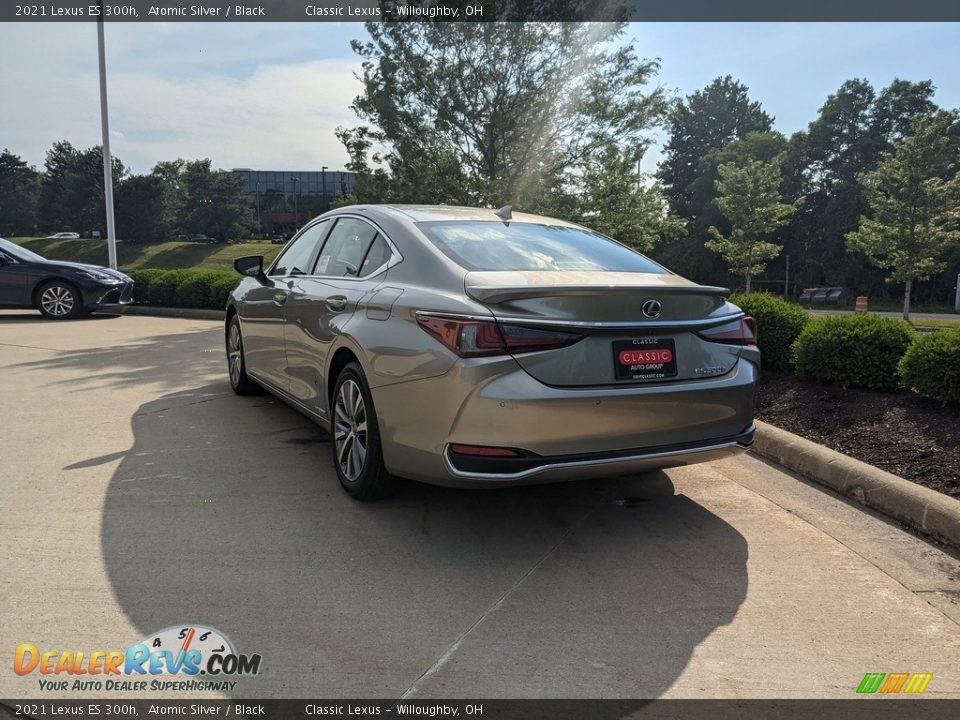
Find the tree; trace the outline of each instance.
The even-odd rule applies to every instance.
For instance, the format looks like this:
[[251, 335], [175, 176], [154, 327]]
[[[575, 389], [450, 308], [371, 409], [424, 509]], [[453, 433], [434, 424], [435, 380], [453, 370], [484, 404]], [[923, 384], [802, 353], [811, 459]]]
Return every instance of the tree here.
[[117, 188], [115, 211], [117, 234], [119, 238], [125, 241], [164, 242], [172, 238], [175, 219], [175, 209], [170, 200], [171, 190], [163, 178], [155, 174], [130, 176], [123, 179]]
[[929, 81], [913, 83], [897, 79], [878, 93], [867, 80], [855, 79], [843, 83], [837, 91], [828, 97], [806, 131], [795, 134], [791, 139], [784, 171], [784, 192], [787, 199], [806, 198], [802, 207], [792, 219], [785, 233], [790, 239], [788, 250], [797, 260], [795, 276], [806, 285], [847, 285], [862, 291], [875, 292], [885, 287], [883, 275], [862, 256], [847, 255], [844, 237], [856, 228], [867, 207], [859, 177], [873, 170], [916, 118], [933, 110], [932, 96], [934, 89]]
[[[103, 177], [103, 157], [101, 148], [96, 146], [83, 151], [76, 149], [67, 141], [56, 142], [47, 154], [45, 165], [46, 171], [41, 178], [40, 215], [43, 229], [54, 231], [59, 230], [75, 230], [79, 232], [95, 229], [105, 233], [106, 218]], [[118, 158], [113, 157], [112, 168], [114, 186], [118, 186], [127, 171]]]
[[39, 174], [18, 156], [5, 149], [0, 156], [0, 232], [10, 235], [30, 233], [36, 227], [36, 214], [39, 191]]
[[912, 126], [911, 135], [903, 139], [875, 170], [864, 174], [861, 178], [870, 214], [860, 217], [860, 227], [846, 236], [849, 248], [863, 252], [876, 265], [890, 270], [890, 279], [905, 284], [903, 318], [909, 320], [913, 281], [941, 271], [945, 268], [944, 253], [960, 239], [960, 176], [956, 171], [956, 149], [951, 135], [955, 132], [957, 121], [956, 113], [938, 112], [917, 119]]
[[212, 171], [210, 159], [183, 162], [178, 182], [182, 188], [184, 198], [177, 224], [188, 233], [204, 233], [220, 240], [230, 239], [249, 234], [252, 224], [252, 214], [248, 195], [244, 192], [242, 179], [228, 172]]
[[367, 125], [338, 131], [351, 156], [351, 169], [360, 173], [355, 191], [361, 200], [458, 203], [497, 206], [508, 203], [531, 211], [551, 202], [551, 194], [564, 190], [576, 194], [584, 164], [612, 142], [625, 149], [647, 145], [646, 132], [666, 109], [662, 90], [645, 87], [658, 68], [657, 63], [637, 58], [632, 44], [615, 46], [623, 24], [585, 23], [369, 23], [369, 42], [353, 41], [353, 47], [363, 60], [363, 92], [351, 106]]
[[687, 223], [687, 234], [674, 237], [662, 251], [664, 262], [675, 271], [693, 278], [706, 279], [716, 284], [726, 285], [732, 282], [722, 257], [708, 249], [705, 244], [710, 238], [709, 227], [714, 226], [726, 235], [731, 228], [715, 202], [718, 193], [716, 183], [719, 177], [718, 167], [724, 164], [743, 164], [748, 160], [771, 161], [784, 153], [788, 145], [786, 140], [780, 133], [755, 131], [728, 143], [722, 148], [710, 150], [700, 159], [697, 177], [688, 188], [692, 207], [698, 208], [694, 216]]
[[693, 218], [704, 208], [692, 199], [692, 186], [699, 176], [701, 159], [711, 151], [720, 149], [733, 140], [743, 138], [751, 132], [765, 132], [771, 129], [773, 118], [763, 111], [759, 102], [749, 100], [747, 87], [729, 75], [715, 80], [706, 87], [674, 103], [667, 118], [667, 127], [670, 137], [664, 149], [664, 159], [660, 165], [658, 175], [665, 187], [672, 209], [682, 217]]
[[663, 239], [677, 237], [685, 233], [685, 222], [670, 212], [660, 186], [655, 184], [649, 185], [636, 173], [637, 153], [621, 153], [616, 145], [611, 144], [601, 152], [595, 154], [583, 173], [581, 194], [573, 196], [554, 193], [553, 198], [559, 207], [550, 209], [550, 213], [574, 219], [642, 252], [648, 252]]
[[765, 240], [776, 228], [783, 224], [795, 210], [795, 205], [782, 203], [780, 193], [782, 155], [771, 161], [747, 160], [742, 163], [729, 163], [718, 166], [719, 179], [715, 182], [719, 195], [715, 202], [732, 227], [729, 235], [725, 236], [713, 225], [708, 229], [713, 239], [705, 243], [708, 248], [722, 255], [734, 272], [743, 276], [747, 293], [751, 292], [751, 278], [764, 270], [766, 263], [780, 253], [782, 246]]

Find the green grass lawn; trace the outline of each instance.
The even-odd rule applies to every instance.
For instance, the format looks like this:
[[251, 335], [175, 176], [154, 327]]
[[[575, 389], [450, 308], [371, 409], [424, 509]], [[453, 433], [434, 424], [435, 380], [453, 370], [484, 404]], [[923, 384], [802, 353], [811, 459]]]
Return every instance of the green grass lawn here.
[[[145, 269], [149, 268], [166, 269], [193, 268], [207, 270], [230, 271], [235, 258], [250, 255], [264, 255], [267, 262], [271, 261], [283, 246], [263, 241], [251, 241], [232, 244], [223, 244], [171, 241], [157, 244], [135, 244], [117, 243], [118, 265], [121, 269]], [[79, 239], [67, 240], [16, 238], [15, 242], [49, 259], [87, 263], [106, 266], [109, 262], [106, 240]]]

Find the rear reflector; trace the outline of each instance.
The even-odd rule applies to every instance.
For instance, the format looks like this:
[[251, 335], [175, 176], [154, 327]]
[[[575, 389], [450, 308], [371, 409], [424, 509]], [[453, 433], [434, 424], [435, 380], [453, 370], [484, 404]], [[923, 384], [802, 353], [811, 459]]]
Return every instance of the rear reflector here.
[[514, 325], [499, 325], [495, 320], [449, 317], [418, 313], [417, 320], [420, 326], [444, 345], [461, 357], [470, 357], [512, 354], [565, 347], [582, 339], [582, 335]]
[[478, 446], [458, 444], [451, 444], [450, 448], [452, 452], [463, 455], [490, 457], [520, 457], [520, 454], [514, 450], [507, 448], [484, 446]]
[[756, 340], [755, 321], [753, 317], [745, 316], [735, 321], [697, 332], [701, 338], [713, 342], [749, 346], [756, 346]]

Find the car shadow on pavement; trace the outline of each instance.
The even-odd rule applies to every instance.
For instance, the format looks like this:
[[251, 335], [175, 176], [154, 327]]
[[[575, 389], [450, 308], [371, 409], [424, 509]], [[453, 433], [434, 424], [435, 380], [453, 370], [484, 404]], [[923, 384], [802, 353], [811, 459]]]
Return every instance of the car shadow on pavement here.
[[144, 403], [132, 417], [134, 442], [109, 481], [102, 521], [102, 554], [119, 605], [143, 636], [169, 626], [203, 624], [222, 631], [240, 652], [262, 655], [261, 674], [236, 679], [233, 697], [658, 697], [679, 678], [699, 643], [734, 618], [747, 593], [747, 541], [725, 521], [675, 491], [665, 472], [623, 478], [493, 490], [455, 490], [404, 482], [396, 497], [373, 504], [359, 504], [342, 493], [333, 470], [325, 432], [271, 396], [235, 397], [225, 383], [213, 383]]
[[[156, 384], [168, 391], [182, 386], [184, 379], [218, 373], [225, 367], [223, 336], [221, 328], [201, 324], [195, 329], [177, 333], [144, 334], [132, 342], [111, 342], [109, 337], [102, 339], [102, 344], [54, 351], [52, 355], [18, 363], [9, 367], [19, 372], [41, 371], [48, 372], [53, 379], [47, 383], [52, 386], [62, 386], [69, 391], [99, 393], [127, 388], [140, 388], [147, 384]], [[231, 392], [229, 386], [216, 388], [218, 393]], [[37, 318], [38, 322], [56, 324], [61, 321], [47, 321]], [[103, 396], [99, 400], [106, 403], [110, 398]], [[108, 318], [123, 316], [102, 316]]]
[[33, 322], [40, 323], [67, 323], [114, 319], [122, 316], [116, 314], [96, 313], [69, 318], [57, 319], [51, 319], [45, 318], [39, 311], [35, 311], [23, 310], [25, 311], [10, 312], [8, 311], [0, 312], [0, 324], [11, 323]]

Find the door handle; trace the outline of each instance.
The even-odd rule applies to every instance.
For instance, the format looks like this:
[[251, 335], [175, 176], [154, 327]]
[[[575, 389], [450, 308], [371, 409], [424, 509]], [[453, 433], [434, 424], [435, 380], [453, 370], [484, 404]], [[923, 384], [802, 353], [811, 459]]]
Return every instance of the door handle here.
[[283, 292], [278, 292], [273, 295], [273, 299], [277, 304], [282, 305], [286, 302], [288, 297], [287, 293]]
[[338, 312], [342, 311], [346, 308], [347, 302], [347, 297], [340, 295], [337, 295], [326, 298], [325, 303], [331, 311]]

